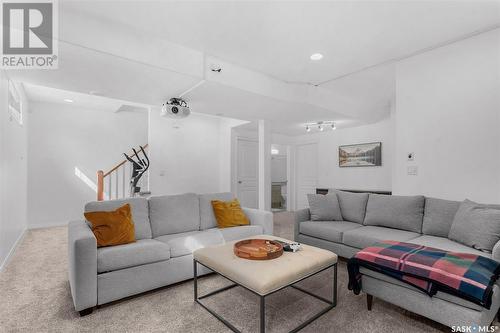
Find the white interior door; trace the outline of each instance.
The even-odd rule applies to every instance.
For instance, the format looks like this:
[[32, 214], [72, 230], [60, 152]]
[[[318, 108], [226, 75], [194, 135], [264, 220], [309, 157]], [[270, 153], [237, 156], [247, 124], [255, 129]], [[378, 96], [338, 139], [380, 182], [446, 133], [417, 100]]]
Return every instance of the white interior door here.
[[243, 207], [256, 208], [258, 207], [258, 145], [257, 141], [238, 138], [237, 143], [237, 166], [236, 170], [237, 190], [237, 196], [240, 202]]
[[296, 209], [302, 209], [309, 206], [306, 194], [315, 193], [317, 185], [318, 173], [318, 159], [317, 144], [313, 143], [309, 144], [298, 145], [296, 148], [296, 186], [297, 190], [296, 201]]

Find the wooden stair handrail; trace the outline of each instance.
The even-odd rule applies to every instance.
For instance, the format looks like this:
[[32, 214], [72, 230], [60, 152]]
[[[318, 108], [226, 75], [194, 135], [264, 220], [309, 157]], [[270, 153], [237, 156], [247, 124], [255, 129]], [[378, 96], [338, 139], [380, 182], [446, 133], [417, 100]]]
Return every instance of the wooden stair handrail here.
[[[111, 174], [111, 173], [115, 171], [120, 167], [126, 163], [128, 161], [125, 159], [118, 164], [112, 168], [112, 169], [105, 173], [103, 175], [104, 178]], [[142, 147], [145, 149], [148, 147], [148, 144], [147, 144]], [[133, 152], [129, 154], [130, 155], [134, 154], [133, 153]]]
[[[104, 179], [122, 166], [128, 161], [125, 158], [124, 160], [119, 163], [107, 172], [105, 172], [102, 170], [98, 170], [97, 173], [97, 200], [99, 201], [103, 201], [104, 199]], [[147, 144], [142, 147], [145, 149], [149, 146]], [[129, 155], [135, 154], [132, 152]]]

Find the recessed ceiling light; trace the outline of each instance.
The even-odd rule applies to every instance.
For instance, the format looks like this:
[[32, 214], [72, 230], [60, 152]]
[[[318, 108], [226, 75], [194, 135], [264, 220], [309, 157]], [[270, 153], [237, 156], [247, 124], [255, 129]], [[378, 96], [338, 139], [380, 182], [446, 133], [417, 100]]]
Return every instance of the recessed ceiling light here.
[[319, 53], [315, 53], [311, 55], [310, 58], [310, 59], [315, 61], [320, 60], [323, 58], [323, 55]]
[[69, 103], [73, 103], [75, 101], [71, 99], [64, 99], [65, 102]]

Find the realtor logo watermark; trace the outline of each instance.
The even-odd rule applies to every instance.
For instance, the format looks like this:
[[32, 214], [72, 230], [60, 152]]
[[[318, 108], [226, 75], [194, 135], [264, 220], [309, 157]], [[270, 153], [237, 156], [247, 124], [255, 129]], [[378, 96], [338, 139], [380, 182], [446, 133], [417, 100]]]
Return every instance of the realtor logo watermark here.
[[2, 32], [1, 30], [1, 57], [0, 68], [7, 69], [56, 69], [58, 65], [58, 42], [57, 37], [58, 28], [57, 3], [53, 0], [33, 0], [29, 2], [25, 2], [14, 0], [4, 0], [1, 3]]

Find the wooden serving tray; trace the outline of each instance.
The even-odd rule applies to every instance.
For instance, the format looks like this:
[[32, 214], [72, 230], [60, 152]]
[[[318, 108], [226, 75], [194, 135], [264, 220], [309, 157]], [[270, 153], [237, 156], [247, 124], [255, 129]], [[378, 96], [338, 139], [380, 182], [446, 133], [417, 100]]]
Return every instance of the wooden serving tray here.
[[235, 243], [234, 248], [234, 254], [241, 258], [252, 260], [269, 260], [274, 259], [280, 257], [283, 253], [283, 246], [279, 243], [271, 240], [259, 239], [247, 239]]

